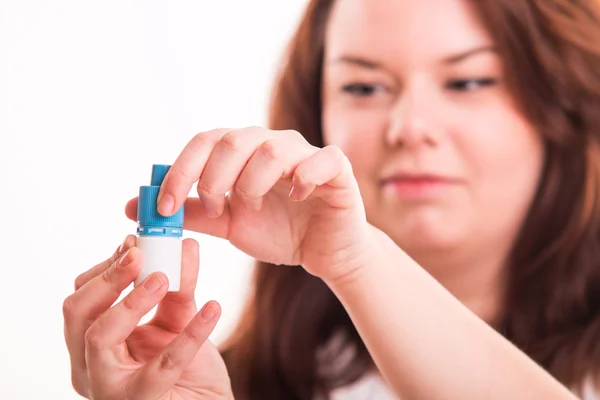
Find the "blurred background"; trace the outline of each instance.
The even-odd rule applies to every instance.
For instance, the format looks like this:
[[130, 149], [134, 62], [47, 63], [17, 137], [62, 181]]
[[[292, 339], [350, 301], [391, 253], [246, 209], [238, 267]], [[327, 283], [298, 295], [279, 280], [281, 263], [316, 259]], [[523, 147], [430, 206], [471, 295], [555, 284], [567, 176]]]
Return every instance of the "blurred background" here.
[[[128, 233], [135, 233], [136, 224], [124, 216], [124, 204], [149, 182], [152, 163], [172, 163], [185, 144], [198, 132], [219, 127], [266, 125], [269, 91], [283, 51], [307, 2], [303, 0], [184, 0], [174, 1], [138, 0], [0, 0], [0, 236], [0, 341], [0, 399], [79, 399], [71, 387], [68, 355], [63, 337], [62, 301], [72, 292], [75, 276], [108, 257]], [[188, 233], [184, 236], [198, 239], [202, 250], [197, 295], [199, 305], [212, 298], [221, 302], [224, 314], [211, 339], [217, 343], [229, 333], [238, 319], [247, 291], [253, 261], [223, 240]]]

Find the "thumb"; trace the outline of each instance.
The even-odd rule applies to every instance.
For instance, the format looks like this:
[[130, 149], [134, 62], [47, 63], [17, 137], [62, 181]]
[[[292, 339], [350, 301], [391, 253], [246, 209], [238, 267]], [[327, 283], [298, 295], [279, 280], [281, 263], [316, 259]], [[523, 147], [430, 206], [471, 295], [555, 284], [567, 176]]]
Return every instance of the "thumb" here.
[[[225, 210], [222, 215], [216, 218], [209, 218], [199, 198], [195, 198], [191, 197], [186, 199], [184, 206], [184, 229], [206, 234], [224, 239], [228, 239], [229, 235], [230, 215], [229, 208], [225, 206]], [[125, 208], [125, 213], [127, 217], [133, 221], [137, 221], [137, 216], [138, 198], [137, 197], [128, 201]]]

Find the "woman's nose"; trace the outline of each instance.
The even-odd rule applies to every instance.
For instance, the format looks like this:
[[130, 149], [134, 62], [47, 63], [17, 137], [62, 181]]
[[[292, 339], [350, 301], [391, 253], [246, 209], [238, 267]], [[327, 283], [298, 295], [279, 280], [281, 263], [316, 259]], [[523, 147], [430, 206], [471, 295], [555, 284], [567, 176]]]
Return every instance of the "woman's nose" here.
[[404, 92], [398, 99], [390, 114], [390, 120], [386, 134], [385, 140], [387, 145], [394, 147], [399, 146], [408, 148], [411, 147], [418, 147], [423, 145], [430, 146], [436, 146], [438, 143], [435, 127], [432, 104], [428, 104], [427, 97], [423, 94], [413, 90], [412, 92]]

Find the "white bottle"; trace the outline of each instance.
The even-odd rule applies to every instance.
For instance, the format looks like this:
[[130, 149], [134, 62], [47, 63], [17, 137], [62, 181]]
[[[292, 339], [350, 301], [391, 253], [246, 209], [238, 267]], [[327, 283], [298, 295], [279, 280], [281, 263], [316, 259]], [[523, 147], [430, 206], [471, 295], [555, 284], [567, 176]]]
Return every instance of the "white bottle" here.
[[183, 206], [172, 216], [166, 217], [159, 214], [157, 210], [157, 199], [160, 188], [171, 165], [165, 165], [157, 164], [153, 166], [150, 186], [140, 186], [137, 218], [138, 224], [136, 245], [142, 252], [143, 257], [141, 270], [134, 283], [136, 287], [153, 272], [162, 272], [167, 276], [169, 283], [169, 292], [178, 291], [180, 287], [182, 251], [182, 240], [184, 212]]

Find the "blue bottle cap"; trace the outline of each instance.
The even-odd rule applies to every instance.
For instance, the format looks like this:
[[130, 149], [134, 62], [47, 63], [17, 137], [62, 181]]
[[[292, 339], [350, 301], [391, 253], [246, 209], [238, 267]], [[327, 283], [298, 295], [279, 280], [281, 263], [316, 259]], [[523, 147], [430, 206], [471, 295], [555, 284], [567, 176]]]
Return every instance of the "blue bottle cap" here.
[[138, 227], [137, 231], [140, 235], [163, 236], [174, 236], [181, 237], [183, 232], [184, 210], [183, 205], [173, 216], [165, 217], [158, 213], [157, 206], [157, 200], [161, 185], [171, 165], [154, 164], [152, 168], [152, 174], [149, 186], [141, 186], [139, 190], [138, 211], [137, 215]]

